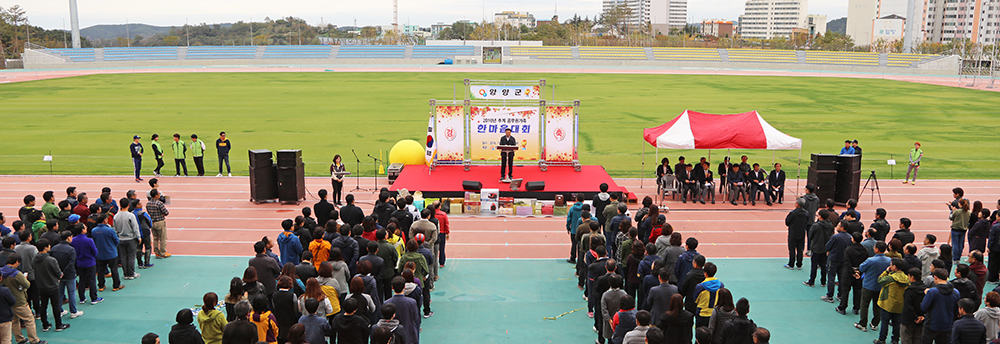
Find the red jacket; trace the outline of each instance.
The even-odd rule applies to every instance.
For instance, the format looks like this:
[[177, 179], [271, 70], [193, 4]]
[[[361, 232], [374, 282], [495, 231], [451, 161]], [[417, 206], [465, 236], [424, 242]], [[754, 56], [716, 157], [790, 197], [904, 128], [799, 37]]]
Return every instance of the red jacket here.
[[439, 209], [437, 209], [435, 213], [435, 217], [438, 221], [439, 225], [439, 234], [450, 234], [450, 225], [448, 217], [446, 213]]

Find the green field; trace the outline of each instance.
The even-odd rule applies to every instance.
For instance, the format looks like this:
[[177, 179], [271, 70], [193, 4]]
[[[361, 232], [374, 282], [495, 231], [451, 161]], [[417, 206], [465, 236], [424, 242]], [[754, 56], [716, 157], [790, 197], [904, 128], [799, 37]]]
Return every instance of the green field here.
[[[951, 179], [997, 178], [990, 164], [1000, 158], [1000, 93], [873, 79], [790, 77], [595, 74], [561, 74], [353, 73], [184, 73], [99, 75], [0, 85], [4, 130], [0, 137], [0, 174], [47, 174], [51, 166], [41, 158], [50, 153], [55, 157], [50, 169], [56, 174], [128, 174], [132, 170], [127, 148], [134, 133], [142, 136], [148, 152], [148, 136], [157, 132], [166, 147], [175, 131], [185, 137], [195, 132], [211, 147], [218, 131], [226, 131], [235, 148], [232, 157], [235, 174], [247, 174], [247, 149], [302, 149], [307, 175], [327, 175], [328, 163], [335, 153], [343, 155], [350, 171], [355, 170], [352, 148], [362, 157], [361, 175], [372, 175], [376, 168], [365, 155], [377, 155], [402, 139], [424, 140], [429, 99], [451, 99], [453, 88], [464, 79], [509, 80], [545, 79], [555, 87], [556, 100], [581, 100], [579, 156], [583, 164], [601, 164], [615, 177], [639, 177], [642, 152], [646, 145], [646, 172], [654, 168], [653, 148], [642, 141], [641, 129], [662, 124], [687, 109], [711, 113], [735, 113], [756, 110], [777, 129], [804, 140], [802, 155], [807, 166], [809, 153], [838, 153], [844, 139], [858, 139], [864, 149], [865, 169], [876, 169], [883, 180], [890, 176], [885, 160], [892, 156], [901, 161], [893, 173], [897, 179], [905, 172], [906, 154], [914, 141], [922, 141], [925, 155], [921, 178]], [[753, 162], [769, 164], [773, 156], [793, 172], [798, 151], [732, 151], [732, 155], [748, 154]], [[675, 162], [677, 155], [708, 156], [708, 151], [659, 151]], [[214, 175], [217, 165], [213, 148], [208, 149], [205, 162], [208, 175]], [[143, 171], [148, 174], [155, 162], [146, 158]], [[712, 160], [717, 163], [725, 152], [712, 151]], [[169, 160], [163, 174], [174, 174]]]

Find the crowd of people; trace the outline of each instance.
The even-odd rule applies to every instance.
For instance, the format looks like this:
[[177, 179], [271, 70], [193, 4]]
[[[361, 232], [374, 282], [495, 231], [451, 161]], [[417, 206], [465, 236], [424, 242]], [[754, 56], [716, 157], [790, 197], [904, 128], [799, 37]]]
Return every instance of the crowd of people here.
[[[833, 200], [826, 200], [822, 210], [813, 184], [808, 184], [806, 191], [786, 217], [789, 259], [784, 268], [801, 270], [804, 248], [810, 255], [811, 264], [809, 279], [802, 284], [813, 288], [819, 271], [819, 284], [826, 289], [820, 300], [837, 304], [834, 310], [841, 315], [847, 315], [848, 309], [860, 319], [853, 326], [862, 332], [878, 331], [874, 344], [894, 343], [932, 343], [968, 344], [997, 343], [1000, 326], [1000, 287], [990, 291], [985, 289], [987, 282], [998, 283], [1000, 259], [994, 252], [1000, 252], [1000, 224], [997, 220], [1000, 202], [992, 213], [977, 200], [972, 209], [961, 188], [953, 188], [954, 199], [947, 203], [951, 225], [950, 244], [938, 244], [938, 239], [933, 233], [917, 239], [911, 231], [912, 220], [900, 217], [895, 232], [887, 219], [887, 210], [875, 208], [873, 221], [867, 228], [861, 221], [862, 214], [856, 210], [857, 200], [848, 200], [847, 210], [840, 214], [835, 211]], [[970, 250], [966, 260], [962, 260], [967, 233]], [[987, 267], [984, 253], [988, 250], [991, 258]]]
[[715, 205], [715, 194], [726, 195], [722, 202], [730, 202], [733, 206], [742, 199], [743, 206], [749, 204], [755, 205], [762, 195], [765, 203], [769, 206], [776, 202], [780, 204], [783, 202], [786, 176], [779, 163], [774, 163], [773, 168], [770, 172], [763, 170], [758, 163], [749, 164], [747, 155], [742, 155], [740, 164], [732, 164], [729, 157], [725, 157], [723, 162], [718, 165], [718, 183], [716, 184], [710, 164], [705, 157], [701, 157], [697, 164], [686, 163], [684, 155], [678, 158], [678, 163], [671, 167], [668, 158], [663, 158], [656, 170], [657, 183], [661, 188], [670, 189], [675, 186], [683, 204], [689, 201], [704, 204], [708, 201]]
[[590, 204], [585, 204], [583, 195], [577, 195], [566, 219], [566, 229], [572, 242], [569, 263], [575, 264], [578, 286], [583, 292], [582, 298], [587, 302], [587, 315], [594, 319], [593, 331], [597, 333], [596, 343], [631, 344], [691, 343], [693, 338], [703, 344], [768, 343], [770, 336], [769, 330], [758, 326], [749, 318], [750, 304], [746, 297], [736, 300], [717, 275], [719, 267], [697, 252], [698, 240], [691, 236], [682, 242], [682, 233], [675, 232], [649, 196], [643, 199], [641, 208], [632, 216], [626, 204], [619, 201], [619, 195], [607, 192], [607, 186], [602, 184], [601, 191]]
[[[255, 256], [249, 260], [242, 276], [232, 277], [229, 289], [222, 298], [215, 291], [203, 294], [203, 307], [194, 313], [188, 308], [181, 309], [169, 334], [170, 343], [224, 343], [228, 344], [281, 343], [376, 343], [419, 344], [422, 319], [433, 316], [430, 294], [446, 261], [445, 247], [450, 227], [447, 214], [437, 201], [420, 210], [414, 205], [414, 197], [407, 195], [394, 200], [386, 189], [382, 190], [374, 207], [368, 215], [356, 205], [352, 193], [345, 196], [345, 205], [339, 209], [327, 201], [327, 189], [318, 191], [320, 202], [302, 209], [302, 215], [281, 222], [282, 231], [273, 239], [266, 236], [253, 245]], [[157, 344], [160, 335], [151, 332], [141, 339], [143, 344]], [[276, 245], [280, 254], [271, 252]]]
[[[72, 186], [66, 188], [66, 199], [57, 200], [54, 191], [44, 191], [40, 209], [36, 208], [36, 196], [29, 194], [25, 196], [17, 217], [8, 228], [5, 217], [0, 212], [0, 260], [5, 264], [0, 270], [0, 343], [9, 343], [12, 335], [18, 344], [47, 342], [38, 338], [36, 320], [40, 320], [43, 333], [52, 330], [59, 332], [69, 329], [71, 325], [61, 319], [68, 315], [71, 320], [82, 316], [85, 312], [77, 307], [84, 304], [96, 305], [105, 300], [97, 294], [106, 290], [106, 278], [112, 277], [112, 292], [126, 288], [118, 274], [121, 269], [124, 280], [133, 280], [141, 276], [136, 270], [155, 267], [150, 258], [154, 254], [157, 259], [171, 257], [166, 251], [165, 217], [169, 215], [158, 189], [158, 179], [149, 180], [150, 189], [145, 201], [139, 199], [136, 190], [130, 190], [119, 200], [114, 200], [110, 188], [106, 187], [101, 190], [99, 198], [92, 203], [87, 194]], [[51, 307], [53, 321], [50, 323], [47, 310]]]

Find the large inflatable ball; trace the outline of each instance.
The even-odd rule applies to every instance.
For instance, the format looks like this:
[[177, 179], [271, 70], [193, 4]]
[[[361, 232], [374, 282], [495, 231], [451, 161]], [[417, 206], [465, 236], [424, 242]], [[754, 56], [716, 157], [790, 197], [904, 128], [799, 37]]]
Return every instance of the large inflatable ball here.
[[390, 163], [402, 163], [406, 165], [420, 165], [425, 164], [425, 147], [419, 142], [412, 140], [401, 140], [394, 145], [390, 151], [388, 158]]

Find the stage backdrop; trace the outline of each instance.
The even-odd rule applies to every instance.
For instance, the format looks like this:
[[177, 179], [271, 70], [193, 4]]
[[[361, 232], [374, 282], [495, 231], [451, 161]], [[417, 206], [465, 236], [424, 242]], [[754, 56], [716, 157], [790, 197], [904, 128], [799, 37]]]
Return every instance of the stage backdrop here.
[[499, 160], [499, 152], [495, 147], [499, 142], [500, 137], [504, 135], [505, 129], [510, 128], [514, 137], [518, 141], [520, 148], [515, 154], [515, 160], [539, 160], [539, 107], [510, 107], [472, 106], [470, 112], [470, 142], [471, 160]]
[[570, 106], [547, 106], [545, 115], [546, 127], [545, 152], [545, 160], [549, 162], [570, 162], [573, 160], [575, 132], [574, 117], [574, 107]]
[[458, 105], [450, 106], [435, 106], [436, 129], [435, 133], [437, 148], [437, 160], [442, 161], [462, 161], [464, 158], [465, 136], [465, 123], [464, 106]]

